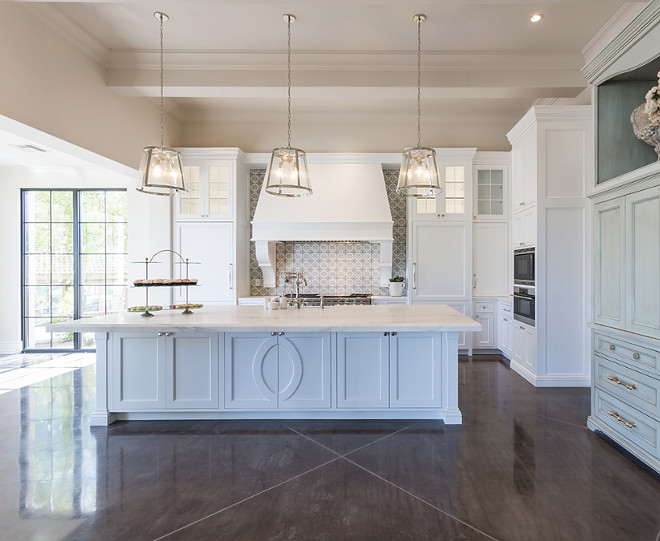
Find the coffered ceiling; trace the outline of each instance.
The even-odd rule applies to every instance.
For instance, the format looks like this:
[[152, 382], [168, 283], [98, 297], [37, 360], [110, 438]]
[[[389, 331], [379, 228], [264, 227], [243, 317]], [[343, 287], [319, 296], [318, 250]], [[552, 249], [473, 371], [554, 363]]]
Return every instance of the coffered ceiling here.
[[[437, 124], [470, 126], [497, 125], [504, 135], [534, 103], [584, 103], [589, 99], [581, 69], [585, 62], [584, 49], [610, 21], [627, 10], [641, 9], [645, 2], [631, 3], [618, 0], [547, 1], [515, 0], [504, 2], [492, 0], [274, 0], [98, 1], [81, 2], [25, 2], [31, 11], [48, 22], [107, 69], [107, 85], [121, 94], [155, 100], [159, 93], [159, 29], [153, 11], [165, 11], [171, 18], [164, 26], [166, 109], [186, 128], [204, 125], [276, 124], [286, 122], [286, 25], [281, 15], [293, 12], [298, 20], [292, 27], [293, 101], [294, 123], [319, 126], [330, 123], [414, 126], [416, 121], [416, 60], [417, 32], [412, 16], [424, 12], [428, 19], [422, 26], [422, 126]], [[540, 23], [530, 23], [531, 14], [543, 13]], [[503, 136], [493, 149], [502, 149]]]

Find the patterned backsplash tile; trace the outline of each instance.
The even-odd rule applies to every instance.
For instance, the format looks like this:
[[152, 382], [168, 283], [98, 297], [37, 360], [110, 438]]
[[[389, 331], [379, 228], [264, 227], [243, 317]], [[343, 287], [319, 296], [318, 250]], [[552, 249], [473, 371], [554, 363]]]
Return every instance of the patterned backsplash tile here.
[[[282, 276], [285, 271], [302, 272], [308, 284], [301, 288], [301, 292], [318, 293], [324, 295], [338, 295], [354, 293], [366, 293], [374, 295], [389, 295], [389, 289], [379, 287], [379, 253], [380, 245], [366, 242], [283, 242], [277, 244], [276, 255], [278, 276], [277, 280], [278, 288], [267, 288], [257, 284], [262, 284], [262, 274], [256, 259], [254, 243], [250, 243], [250, 294], [254, 296], [273, 296], [282, 293], [285, 286]], [[406, 266], [406, 198], [395, 193], [399, 170], [385, 169], [384, 174], [386, 188], [393, 220], [393, 275], [405, 276]], [[250, 221], [253, 217], [265, 174], [265, 169], [252, 169], [250, 173]], [[291, 285], [286, 284], [288, 293]]]

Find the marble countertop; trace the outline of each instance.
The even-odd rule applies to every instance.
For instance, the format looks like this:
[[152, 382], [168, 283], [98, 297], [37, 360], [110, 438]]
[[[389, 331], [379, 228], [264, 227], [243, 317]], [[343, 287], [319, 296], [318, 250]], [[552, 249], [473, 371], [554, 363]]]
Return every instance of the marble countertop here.
[[144, 318], [138, 313], [126, 312], [53, 324], [47, 327], [48, 331], [105, 332], [121, 331], [126, 332], [157, 331], [161, 332], [230, 331], [241, 332], [272, 331], [276, 332], [293, 331], [311, 332], [366, 331], [430, 331], [437, 332], [460, 331], [476, 332], [482, 329], [480, 324], [445, 305], [367, 305], [361, 306], [304, 307], [300, 309], [290, 308], [283, 310], [267, 310], [262, 306], [232, 306], [200, 308], [189, 315], [184, 315], [178, 310], [167, 310], [154, 313], [154, 317]]

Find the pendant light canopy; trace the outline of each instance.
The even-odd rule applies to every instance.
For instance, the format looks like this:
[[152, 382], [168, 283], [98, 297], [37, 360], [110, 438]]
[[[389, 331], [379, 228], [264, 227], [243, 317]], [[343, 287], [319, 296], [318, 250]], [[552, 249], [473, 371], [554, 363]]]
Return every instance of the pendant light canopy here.
[[434, 197], [442, 192], [436, 160], [436, 155], [434, 149], [421, 146], [421, 23], [426, 20], [425, 14], [418, 14], [413, 17], [413, 21], [417, 24], [417, 38], [418, 43], [417, 62], [417, 147], [405, 149], [402, 156], [402, 161], [397, 189], [398, 193], [413, 197], [423, 198]]
[[177, 192], [184, 192], [185, 190], [180, 153], [176, 150], [164, 147], [164, 96], [163, 39], [163, 23], [170, 18], [163, 12], [155, 12], [153, 16], [160, 21], [160, 118], [161, 138], [160, 147], [154, 146], [145, 147], [139, 170], [141, 183], [137, 190], [146, 193], [150, 194], [171, 196]]
[[284, 13], [283, 18], [287, 22], [288, 34], [288, 40], [287, 44], [288, 50], [287, 62], [288, 78], [288, 138], [286, 147], [280, 147], [273, 150], [265, 181], [265, 191], [272, 195], [290, 197], [307, 196], [313, 194], [309, 179], [306, 154], [303, 150], [291, 147], [291, 24], [296, 21], [296, 16]]

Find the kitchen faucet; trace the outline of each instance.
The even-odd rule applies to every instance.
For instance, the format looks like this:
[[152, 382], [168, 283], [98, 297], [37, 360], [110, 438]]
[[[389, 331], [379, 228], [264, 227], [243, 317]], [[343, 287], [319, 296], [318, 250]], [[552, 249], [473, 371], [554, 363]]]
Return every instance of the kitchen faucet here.
[[284, 273], [284, 278], [285, 283], [291, 283], [292, 280], [295, 280], [294, 283], [296, 290], [295, 294], [295, 298], [291, 302], [296, 305], [296, 308], [300, 308], [302, 302], [300, 298], [300, 287], [303, 283], [307, 287], [307, 282], [304, 277], [302, 272], [291, 272], [289, 271]]

